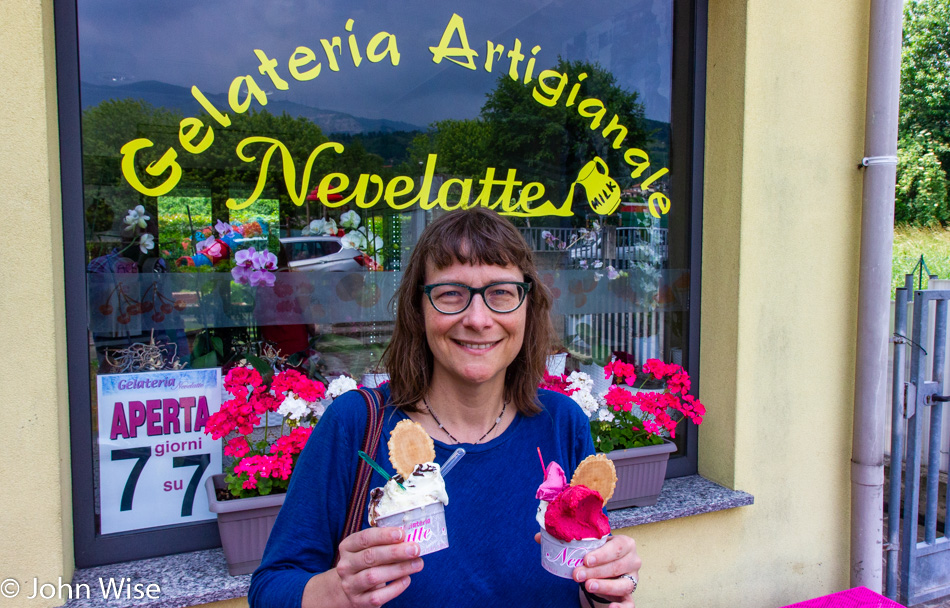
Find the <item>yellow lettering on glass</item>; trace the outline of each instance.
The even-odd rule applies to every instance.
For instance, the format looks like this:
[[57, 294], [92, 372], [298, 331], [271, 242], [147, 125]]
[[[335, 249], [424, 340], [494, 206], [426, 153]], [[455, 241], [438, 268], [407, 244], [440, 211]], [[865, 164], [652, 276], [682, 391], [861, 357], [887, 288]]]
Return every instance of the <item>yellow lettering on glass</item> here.
[[397, 176], [388, 183], [385, 188], [384, 198], [389, 206], [394, 209], [399, 210], [406, 209], [414, 203], [414, 199], [401, 203], [396, 202], [397, 197], [405, 196], [411, 193], [414, 183], [411, 177], [405, 176]]
[[509, 70], [508, 74], [511, 79], [516, 81], [519, 79], [518, 70], [518, 64], [526, 57], [521, 51], [521, 39], [515, 38], [513, 47], [507, 55], [510, 60]]
[[658, 219], [669, 212], [671, 205], [670, 199], [662, 193], [656, 192], [649, 197], [649, 210], [652, 216]]
[[[366, 50], [367, 58], [370, 62], [379, 63], [388, 53], [392, 66], [399, 66], [400, 57], [395, 36], [382, 30], [371, 38]], [[386, 45], [381, 53], [378, 49], [385, 40]]]
[[322, 63], [317, 63], [316, 66], [303, 72], [298, 71], [300, 68], [313, 62], [316, 58], [315, 54], [310, 48], [302, 46], [298, 46], [290, 58], [288, 64], [289, 71], [294, 79], [300, 81], [309, 81], [319, 76], [322, 67]]
[[205, 135], [199, 143], [195, 144], [192, 143], [199, 133], [204, 124], [200, 119], [192, 117], [187, 117], [180, 122], [179, 133], [179, 142], [185, 150], [193, 154], [199, 154], [203, 152], [213, 143], [214, 137], [213, 129], [209, 126]]
[[276, 139], [260, 136], [246, 138], [238, 143], [236, 150], [238, 157], [244, 162], [248, 163], [256, 161], [256, 157], [245, 155], [243, 150], [249, 145], [260, 143], [269, 144], [262, 158], [257, 182], [253, 191], [247, 200], [239, 202], [232, 198], [227, 199], [226, 204], [229, 209], [238, 210], [246, 208], [258, 199], [263, 192], [271, 159], [275, 152], [280, 152], [284, 178], [286, 187], [291, 200], [298, 206], [303, 205], [308, 188], [314, 162], [319, 154], [328, 149], [340, 154], [343, 150], [343, 145], [336, 142], [326, 142], [316, 147], [311, 153], [306, 162], [302, 172], [300, 189], [296, 190], [296, 170], [292, 155], [286, 145]]
[[663, 168], [658, 171], [654, 172], [649, 178], [642, 183], [640, 185], [641, 190], [645, 190], [651, 186], [654, 182], [664, 175], [668, 173], [668, 168]]
[[[444, 58], [470, 70], [477, 70], [473, 59], [479, 54], [469, 46], [463, 19], [457, 14], [453, 14], [447, 26], [437, 47], [428, 47], [433, 56], [433, 63], [439, 64]], [[457, 34], [462, 47], [449, 47], [453, 39]], [[464, 61], [455, 58], [464, 58]]]
[[253, 51], [260, 61], [259, 71], [261, 75], [267, 75], [277, 90], [288, 90], [289, 86], [287, 82], [280, 77], [276, 72], [277, 60], [269, 58], [260, 48]]
[[[643, 150], [636, 148], [629, 148], [624, 155], [624, 161], [635, 169], [630, 174], [631, 179], [637, 179], [650, 165], [649, 155]], [[643, 162], [638, 162], [636, 159], [639, 159]]]
[[491, 72], [494, 64], [494, 61], [496, 57], [500, 60], [504, 53], [505, 46], [502, 44], [495, 45], [490, 39], [486, 43], [486, 54], [484, 68], [487, 72]]
[[[347, 199], [336, 201], [329, 201], [329, 196], [340, 193], [348, 187], [349, 183], [349, 177], [342, 173], [335, 172], [325, 175], [320, 181], [317, 189], [318, 195], [318, 201], [331, 208], [339, 207], [347, 203]], [[333, 184], [334, 180], [338, 183]]]
[[587, 78], [588, 74], [582, 72], [577, 76], [578, 81], [572, 88], [566, 103], [566, 107], [570, 107], [574, 105], [576, 97], [580, 90], [581, 82]]
[[606, 113], [606, 109], [601, 101], [595, 98], [590, 98], [583, 101], [579, 104], [577, 112], [580, 115], [587, 118], [593, 118], [590, 124], [590, 129], [595, 130], [599, 127]]
[[620, 149], [628, 134], [628, 130], [624, 125], [620, 125], [618, 117], [616, 113], [611, 119], [608, 125], [604, 129], [601, 134], [605, 139], [609, 139], [611, 132], [619, 131], [612, 144], [612, 149]]
[[[543, 70], [538, 77], [538, 83], [532, 91], [532, 95], [537, 102], [548, 107], [554, 107], [562, 94], [567, 83], [568, 79], [567, 75], [553, 70]], [[548, 85], [546, 81], [551, 78], [558, 78], [558, 84], [554, 87]]]
[[[354, 34], [350, 34], [348, 37], [348, 43], [354, 67], [358, 67], [362, 61]], [[345, 28], [346, 32], [351, 32], [355, 21], [351, 18], [346, 21]]]
[[334, 36], [331, 41], [324, 39], [320, 40], [327, 58], [330, 70], [333, 71], [339, 71], [339, 66], [333, 50], [336, 49], [342, 57], [342, 44], [340, 36]]
[[[237, 113], [244, 113], [249, 109], [252, 97], [262, 106], [266, 106], [267, 102], [267, 98], [265, 92], [257, 85], [252, 76], [246, 75], [247, 76], [236, 77], [232, 82], [229, 89], [228, 99], [230, 108]], [[246, 85], [247, 91], [247, 96], [242, 100], [238, 99], [242, 89], [242, 85]]]
[[192, 94], [199, 103], [221, 126], [226, 128], [230, 126], [231, 122], [229, 116], [226, 114], [222, 114], [206, 97], [196, 86], [192, 86], [191, 90]]
[[181, 166], [176, 162], [177, 152], [170, 147], [159, 160], [149, 163], [145, 170], [147, 174], [157, 177], [170, 170], [169, 176], [161, 185], [151, 188], [145, 186], [139, 179], [135, 170], [135, 155], [139, 150], [154, 146], [153, 142], [144, 138], [139, 138], [126, 143], [120, 150], [122, 155], [121, 168], [124, 177], [135, 190], [147, 196], [162, 196], [170, 191], [176, 186], [182, 175]]
[[541, 45], [537, 45], [531, 48], [532, 57], [528, 61], [526, 71], [523, 80], [524, 84], [528, 84], [533, 79], [533, 75], [536, 61], [536, 57], [534, 57], [541, 49]]

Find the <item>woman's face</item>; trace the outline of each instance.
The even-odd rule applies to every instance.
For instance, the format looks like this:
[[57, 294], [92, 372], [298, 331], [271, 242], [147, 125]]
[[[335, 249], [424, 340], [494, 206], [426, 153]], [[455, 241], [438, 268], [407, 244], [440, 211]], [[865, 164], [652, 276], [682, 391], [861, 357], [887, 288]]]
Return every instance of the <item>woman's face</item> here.
[[[434, 378], [467, 384], [480, 384], [493, 381], [503, 382], [506, 369], [520, 351], [523, 344], [527, 309], [526, 302], [511, 313], [496, 313], [489, 309], [480, 295], [475, 295], [470, 304], [463, 312], [452, 315], [442, 314], [434, 308], [427, 297], [422, 297], [426, 335], [434, 360]], [[440, 270], [427, 262], [425, 284], [446, 283], [459, 283], [478, 288], [490, 283], [508, 281], [521, 282], [525, 280], [524, 274], [515, 266], [473, 265], [456, 264]]]

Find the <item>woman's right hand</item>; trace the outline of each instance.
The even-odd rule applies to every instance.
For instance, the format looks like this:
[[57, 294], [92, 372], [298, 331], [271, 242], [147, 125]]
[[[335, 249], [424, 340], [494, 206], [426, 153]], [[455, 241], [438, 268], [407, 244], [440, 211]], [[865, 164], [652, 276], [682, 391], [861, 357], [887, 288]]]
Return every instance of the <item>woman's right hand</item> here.
[[381, 606], [401, 594], [409, 585], [411, 575], [423, 569], [423, 561], [419, 556], [419, 546], [415, 543], [402, 542], [404, 533], [400, 528], [368, 528], [346, 537], [339, 545], [339, 560], [335, 570], [342, 591], [349, 605], [360, 608]]

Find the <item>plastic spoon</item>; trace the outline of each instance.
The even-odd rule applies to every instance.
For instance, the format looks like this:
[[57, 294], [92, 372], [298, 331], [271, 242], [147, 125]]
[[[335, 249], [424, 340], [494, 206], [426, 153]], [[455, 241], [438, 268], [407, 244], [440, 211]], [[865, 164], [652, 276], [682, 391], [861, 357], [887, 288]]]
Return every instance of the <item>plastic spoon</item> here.
[[441, 467], [441, 474], [444, 478], [450, 471], [467, 452], [463, 448], [457, 448]]
[[[365, 461], [388, 482], [392, 477], [366, 453], [358, 449], [358, 456]], [[406, 489], [401, 483], [397, 482], [397, 484], [402, 490]]]

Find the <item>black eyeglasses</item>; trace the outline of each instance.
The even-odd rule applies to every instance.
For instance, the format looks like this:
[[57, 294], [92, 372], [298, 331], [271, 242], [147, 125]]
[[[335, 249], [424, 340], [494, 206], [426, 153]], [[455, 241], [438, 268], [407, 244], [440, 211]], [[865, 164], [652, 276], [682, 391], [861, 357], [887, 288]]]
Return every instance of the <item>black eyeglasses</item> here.
[[511, 313], [520, 307], [531, 287], [531, 283], [521, 282], [496, 282], [477, 288], [458, 283], [441, 283], [422, 286], [423, 291], [427, 295], [432, 306], [439, 312], [445, 314], [459, 314], [468, 308], [474, 296], [479, 293], [488, 308], [497, 313]]

